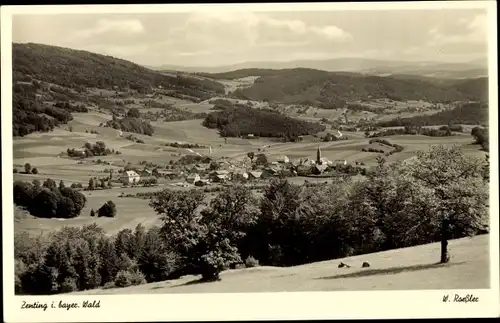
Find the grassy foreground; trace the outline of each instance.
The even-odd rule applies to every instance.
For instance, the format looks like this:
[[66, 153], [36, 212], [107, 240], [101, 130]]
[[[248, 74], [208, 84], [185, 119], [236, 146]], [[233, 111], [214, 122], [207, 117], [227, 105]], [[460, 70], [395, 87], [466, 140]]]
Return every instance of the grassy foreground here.
[[[162, 293], [230, 293], [255, 292], [337, 291], [396, 290], [457, 289], [488, 289], [490, 284], [489, 259], [489, 234], [469, 238], [464, 238], [450, 241], [449, 248], [452, 258], [448, 264], [438, 264], [440, 245], [436, 243], [321, 262], [286, 268], [270, 267], [262, 267], [228, 270], [221, 273], [221, 281], [209, 283], [198, 283], [199, 276], [186, 276], [179, 279], [117, 289], [99, 289], [77, 292], [70, 294], [139, 294]], [[348, 264], [352, 268], [337, 268], [340, 261]], [[362, 263], [366, 261], [370, 264], [370, 268], [361, 268]]]

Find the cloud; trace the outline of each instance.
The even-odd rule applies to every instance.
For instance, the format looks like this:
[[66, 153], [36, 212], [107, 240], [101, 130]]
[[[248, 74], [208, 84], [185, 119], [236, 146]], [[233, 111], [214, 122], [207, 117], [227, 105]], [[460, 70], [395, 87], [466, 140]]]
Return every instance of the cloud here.
[[292, 46], [305, 45], [312, 40], [318, 39], [326, 41], [343, 42], [353, 38], [349, 33], [334, 25], [320, 26], [311, 26], [298, 19], [278, 19], [262, 13], [252, 12], [209, 12], [193, 12], [187, 20], [184, 26], [171, 31], [172, 36], [182, 40], [196, 43], [205, 49], [212, 47], [238, 47], [242, 49], [260, 47], [277, 47], [284, 46], [288, 43]]
[[78, 30], [73, 36], [79, 39], [85, 39], [96, 36], [101, 35], [108, 33], [139, 34], [144, 32], [145, 30], [140, 20], [134, 19], [127, 19], [123, 20], [119, 19], [101, 19], [92, 27], [88, 29]]
[[429, 32], [431, 39], [430, 43], [433, 45], [454, 44], [463, 44], [467, 43], [472, 44], [481, 44], [487, 42], [488, 28], [487, 24], [488, 22], [486, 14], [480, 14], [482, 15], [477, 15], [470, 19], [459, 19], [455, 34], [450, 34], [446, 33], [438, 26], [432, 28]]

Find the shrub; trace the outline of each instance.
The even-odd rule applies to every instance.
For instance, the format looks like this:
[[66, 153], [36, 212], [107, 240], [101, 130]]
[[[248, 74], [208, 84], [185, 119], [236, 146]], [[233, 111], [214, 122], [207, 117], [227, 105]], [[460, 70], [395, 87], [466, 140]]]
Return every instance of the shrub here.
[[101, 206], [98, 211], [98, 217], [115, 217], [117, 212], [115, 203], [113, 201], [109, 200]]
[[145, 284], [146, 282], [144, 276], [141, 272], [137, 270], [131, 271], [120, 270], [117, 274], [115, 278], [114, 283], [115, 286], [120, 288], [122, 287], [126, 287], [136, 285]]
[[110, 282], [105, 283], [102, 288], [105, 289], [109, 289], [116, 288], [115, 282], [114, 281], [110, 281]]
[[61, 285], [61, 293], [68, 293], [76, 291], [78, 291], [78, 287], [77, 284], [76, 279], [68, 277], [66, 277]]
[[245, 260], [245, 266], [246, 268], [250, 268], [259, 266], [259, 261], [253, 257], [252, 256], [248, 256]]
[[38, 169], [35, 167], [34, 167], [31, 172], [33, 173], [31, 174], [38, 174]]

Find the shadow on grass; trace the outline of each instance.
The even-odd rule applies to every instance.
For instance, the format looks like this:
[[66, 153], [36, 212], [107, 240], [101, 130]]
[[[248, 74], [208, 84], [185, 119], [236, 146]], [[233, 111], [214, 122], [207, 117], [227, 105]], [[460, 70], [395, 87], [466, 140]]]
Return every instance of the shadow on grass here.
[[171, 287], [174, 288], [179, 287], [192, 285], [203, 284], [215, 283], [221, 280], [222, 279], [214, 280], [205, 280], [202, 278], [198, 279], [192, 280], [182, 284], [173, 286]]
[[153, 290], [165, 288], [165, 286], [155, 286], [151, 288], [149, 289], [152, 290]]
[[416, 265], [412, 266], [398, 267], [393, 267], [381, 269], [372, 269], [362, 270], [350, 273], [331, 276], [325, 277], [320, 277], [315, 279], [331, 279], [352, 278], [368, 276], [379, 275], [385, 275], [396, 274], [404, 272], [408, 272], [417, 271], [436, 268], [445, 268], [465, 263], [463, 262], [456, 262], [454, 263], [449, 263], [443, 264], [439, 263]]

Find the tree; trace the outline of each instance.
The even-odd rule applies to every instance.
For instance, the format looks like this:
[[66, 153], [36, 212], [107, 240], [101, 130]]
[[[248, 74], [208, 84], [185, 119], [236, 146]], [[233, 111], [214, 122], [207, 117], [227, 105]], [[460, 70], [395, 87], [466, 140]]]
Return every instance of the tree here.
[[465, 156], [458, 147], [446, 148], [439, 146], [435, 146], [426, 152], [419, 152], [415, 161], [407, 166], [409, 173], [413, 178], [432, 190], [434, 198], [433, 203], [429, 202], [433, 217], [429, 220], [433, 225], [441, 243], [441, 253], [440, 262], [445, 263], [449, 261], [448, 248], [448, 240], [466, 235], [473, 235], [488, 229], [488, 187], [484, 180], [484, 167], [485, 161], [475, 158]]
[[26, 174], [30, 174], [31, 173], [32, 167], [30, 163], [25, 163], [24, 167], [25, 171]]
[[94, 217], [95, 216], [95, 212], [94, 209], [91, 209], [90, 214], [91, 217]]
[[248, 152], [247, 155], [250, 159], [253, 163], [254, 156], [255, 158], [255, 153], [253, 152]]
[[159, 214], [162, 224], [160, 231], [167, 239], [168, 245], [175, 246], [175, 250], [179, 255], [179, 264], [181, 268], [195, 270], [199, 270], [198, 262], [198, 257], [202, 255], [198, 250], [202, 242], [205, 238], [205, 230], [200, 222], [201, 218], [198, 213], [198, 208], [203, 204], [204, 194], [201, 190], [181, 191], [175, 191], [164, 189], [155, 195], [151, 200], [149, 205]]
[[[138, 246], [138, 255], [137, 260], [140, 271], [143, 273], [148, 282], [152, 282], [166, 280], [177, 268], [179, 258], [171, 246], [168, 245], [167, 242], [158, 227], [153, 227], [145, 233], [143, 231], [136, 229], [136, 239]], [[142, 237], [140, 239], [138, 233], [140, 232]]]
[[89, 181], [88, 186], [88, 190], [94, 190], [95, 188], [95, 184], [93, 178], [90, 178]]
[[98, 211], [98, 216], [101, 217], [115, 217], [117, 212], [115, 203], [113, 201], [109, 200], [101, 206]]
[[219, 163], [215, 162], [217, 161], [214, 161], [210, 162], [210, 164], [209, 169], [213, 171], [220, 169], [220, 167]]
[[57, 185], [55, 181], [49, 178], [44, 181], [42, 186], [52, 191], [56, 190], [57, 189]]
[[218, 280], [221, 271], [233, 264], [242, 262], [237, 245], [245, 235], [248, 228], [256, 223], [257, 215], [256, 201], [252, 193], [249, 189], [242, 185], [237, 184], [224, 189], [210, 204], [209, 208], [202, 211], [202, 218], [199, 220], [202, 227], [204, 238], [199, 244], [196, 249], [201, 255], [196, 259], [201, 259], [198, 265], [204, 280]]
[[132, 108], [128, 110], [127, 115], [128, 117], [135, 118], [140, 118], [141, 116], [139, 110], [136, 108]]
[[474, 127], [471, 131], [471, 135], [475, 138], [475, 143], [481, 145], [481, 146], [485, 151], [489, 151], [489, 136], [488, 129], [486, 129], [478, 127]]
[[38, 179], [34, 179], [32, 182], [32, 184], [36, 187], [41, 187], [41, 184], [39, 180]]
[[261, 153], [257, 155], [256, 156], [256, 162], [254, 162], [258, 165], [262, 165], [264, 166], [268, 164], [268, 159], [266, 155], [262, 153]]
[[65, 188], [65, 185], [63, 180], [61, 180], [59, 184], [59, 190], [61, 190]]

